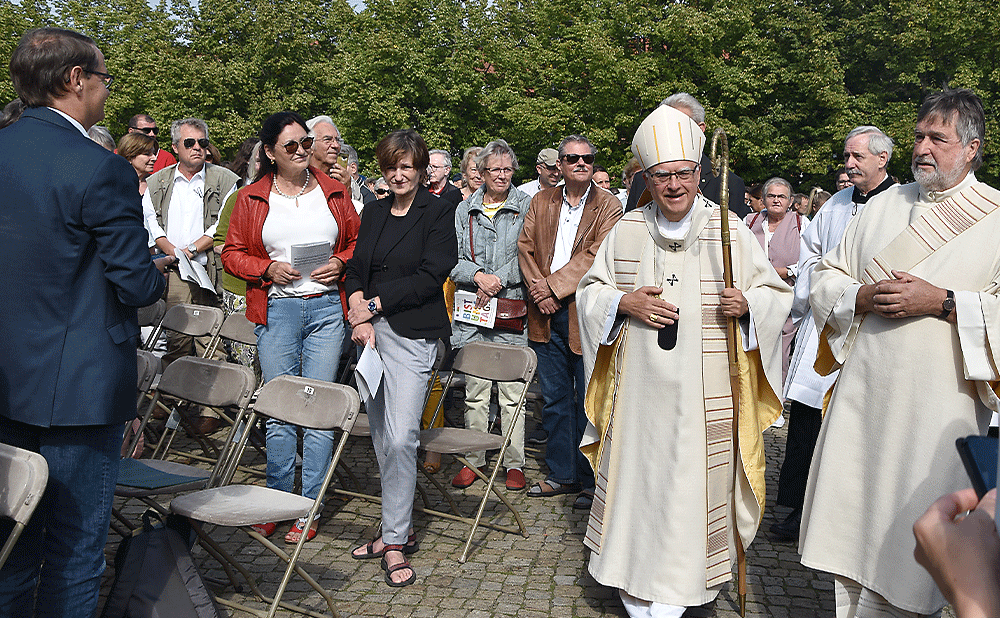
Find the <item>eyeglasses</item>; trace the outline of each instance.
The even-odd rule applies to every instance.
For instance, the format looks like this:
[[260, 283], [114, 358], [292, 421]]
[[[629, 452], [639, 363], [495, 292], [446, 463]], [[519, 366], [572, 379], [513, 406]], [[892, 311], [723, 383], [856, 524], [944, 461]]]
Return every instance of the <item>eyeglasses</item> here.
[[778, 194], [773, 194], [769, 193], [765, 195], [765, 198], [769, 200], [777, 199], [788, 200], [789, 196], [788, 195]]
[[499, 168], [487, 168], [481, 171], [484, 171], [492, 176], [509, 175], [513, 173], [513, 168], [509, 167], [505, 167]]
[[566, 154], [561, 158], [571, 164], [576, 164], [581, 158], [583, 162], [589, 165], [593, 164], [595, 160], [595, 156], [592, 154], [587, 154], [583, 155], [577, 154]]
[[98, 76], [103, 83], [106, 89], [110, 91], [111, 86], [115, 79], [111, 74], [85, 69], [84, 68], [82, 72]]
[[323, 145], [329, 147], [329, 145], [335, 142], [339, 144], [344, 144], [343, 140], [339, 137], [335, 138], [331, 136], [325, 136], [317, 140], [323, 144]]
[[194, 147], [196, 143], [203, 149], [205, 149], [209, 146], [210, 140], [206, 138], [187, 138], [182, 141], [184, 147], [190, 149]]
[[683, 182], [692, 179], [698, 169], [685, 168], [674, 172], [646, 172], [647, 177], [649, 177], [654, 184], [661, 185], [667, 184], [673, 178]]
[[377, 189], [374, 191], [376, 195], [380, 196], [384, 196], [389, 195], [390, 191], [386, 189]]
[[547, 170], [551, 172], [559, 171], [559, 167], [556, 165], [551, 165], [543, 163], [538, 164], [541, 165]]
[[452, 167], [449, 165], [436, 165], [430, 164], [426, 167], [431, 170], [436, 170], [449, 169]]
[[297, 151], [300, 144], [304, 150], [308, 152], [314, 143], [314, 138], [310, 136], [306, 136], [299, 140], [291, 140], [283, 144], [282, 147], [288, 155], [294, 155]]
[[158, 127], [155, 126], [151, 127], [130, 127], [129, 128], [134, 130], [139, 131], [145, 134], [154, 136], [158, 134]]

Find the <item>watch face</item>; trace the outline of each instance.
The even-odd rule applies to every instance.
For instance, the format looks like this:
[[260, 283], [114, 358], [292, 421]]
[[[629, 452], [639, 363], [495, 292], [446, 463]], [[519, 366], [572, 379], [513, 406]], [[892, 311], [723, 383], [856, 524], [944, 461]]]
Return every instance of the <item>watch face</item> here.
[[949, 297], [944, 300], [942, 307], [944, 311], [950, 311], [954, 310], [955, 306], [955, 302], [954, 298]]

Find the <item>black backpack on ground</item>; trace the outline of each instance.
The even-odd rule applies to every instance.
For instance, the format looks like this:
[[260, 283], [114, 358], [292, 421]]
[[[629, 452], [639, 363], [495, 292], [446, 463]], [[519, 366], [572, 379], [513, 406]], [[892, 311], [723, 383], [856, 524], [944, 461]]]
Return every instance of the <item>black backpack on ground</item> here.
[[121, 541], [115, 556], [115, 576], [101, 618], [218, 618], [219, 614], [215, 604], [193, 562], [190, 552], [192, 533], [186, 520], [169, 516], [166, 525], [157, 512], [150, 510], [143, 514], [143, 526]]

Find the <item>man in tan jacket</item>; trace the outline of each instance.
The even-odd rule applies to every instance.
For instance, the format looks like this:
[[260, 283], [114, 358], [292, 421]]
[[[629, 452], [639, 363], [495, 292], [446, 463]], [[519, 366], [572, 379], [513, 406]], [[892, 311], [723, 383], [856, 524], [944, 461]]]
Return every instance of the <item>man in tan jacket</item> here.
[[592, 469], [578, 449], [587, 422], [583, 406], [586, 387], [575, 301], [576, 286], [591, 266], [600, 243], [622, 215], [621, 203], [611, 194], [598, 188], [592, 181], [596, 149], [585, 136], [570, 135], [560, 142], [558, 163], [566, 184], [540, 191], [532, 200], [518, 243], [520, 268], [529, 291], [527, 307], [529, 344], [538, 356], [538, 374], [544, 400], [543, 425], [548, 435], [546, 461], [549, 471], [547, 478], [530, 488], [528, 496], [539, 497], [581, 492], [574, 508], [588, 508], [593, 494], [594, 478]]

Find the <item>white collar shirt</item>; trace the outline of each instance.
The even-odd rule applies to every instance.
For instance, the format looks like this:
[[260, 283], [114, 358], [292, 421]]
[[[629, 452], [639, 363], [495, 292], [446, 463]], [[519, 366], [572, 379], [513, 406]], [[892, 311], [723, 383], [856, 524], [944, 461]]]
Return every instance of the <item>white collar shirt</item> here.
[[564, 188], [562, 192], [562, 201], [552, 262], [550, 268], [550, 272], [555, 272], [567, 264], [572, 257], [572, 252], [576, 235], [588, 197], [594, 185], [591, 183], [580, 200], [576, 205], [572, 205], [568, 202]]
[[[143, 197], [143, 205], [144, 217], [151, 240], [165, 236], [169, 242], [178, 248], [185, 248], [203, 236], [215, 237], [216, 224], [204, 229], [204, 210], [205, 166], [188, 180], [175, 168], [170, 202], [167, 206], [167, 229], [163, 230], [159, 224], [152, 203], [151, 192], [147, 191]], [[207, 258], [203, 252], [196, 256], [195, 260], [203, 265], [207, 263]]]
[[90, 140], [90, 137], [86, 130], [83, 127], [81, 123], [69, 115], [62, 111], [53, 107], [48, 107], [48, 108], [66, 119], [86, 137]]

